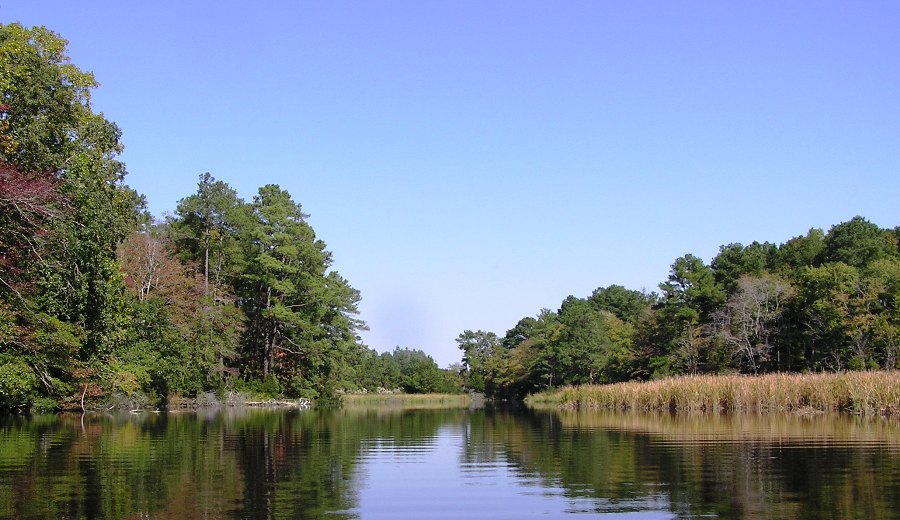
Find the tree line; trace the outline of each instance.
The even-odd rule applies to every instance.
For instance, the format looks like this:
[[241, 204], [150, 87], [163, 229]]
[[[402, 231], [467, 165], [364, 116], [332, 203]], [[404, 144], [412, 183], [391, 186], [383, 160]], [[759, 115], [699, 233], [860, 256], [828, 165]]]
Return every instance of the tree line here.
[[676, 259], [659, 293], [633, 291], [614, 284], [583, 298], [567, 297], [556, 312], [544, 308], [537, 316], [523, 318], [501, 338], [492, 332], [466, 331], [456, 339], [464, 357], [460, 366], [442, 370], [424, 351], [399, 348], [379, 355], [358, 338], [365, 325], [358, 317], [359, 292], [332, 267], [332, 254], [310, 225], [301, 205], [278, 185], [263, 185], [250, 201], [240, 198], [232, 187], [208, 173], [200, 174], [196, 192], [181, 199], [171, 217], [157, 222], [147, 213], [144, 197], [126, 185], [120, 129], [90, 106], [95, 77], [72, 64], [66, 53], [66, 41], [51, 30], [12, 23], [0, 27], [0, 411], [69, 407], [115, 394], [143, 394], [161, 400], [172, 394], [191, 396], [201, 392], [252, 391], [278, 395], [326, 398], [340, 390], [479, 391], [494, 397], [520, 397], [537, 390], [566, 384], [601, 383], [699, 373], [894, 369], [898, 367], [900, 228], [883, 229], [859, 216], [826, 232], [816, 229], [783, 243], [728, 244], [708, 265], [692, 254]]
[[207, 391], [246, 390], [291, 396], [330, 397], [338, 389], [382, 388], [414, 391], [447, 390], [450, 374], [439, 369], [433, 359], [418, 350], [399, 349], [382, 356], [364, 346], [357, 333], [366, 326], [358, 317], [359, 292], [332, 267], [332, 255], [310, 225], [300, 204], [285, 190], [274, 184], [262, 186], [251, 200], [244, 200], [226, 183], [205, 172], [200, 176], [196, 192], [181, 199], [172, 217], [156, 222], [146, 211], [144, 198], [124, 183], [126, 168], [119, 160], [121, 130], [91, 107], [91, 91], [98, 86], [94, 76], [72, 64], [66, 53], [67, 41], [44, 27], [27, 28], [15, 23], [0, 26], [0, 361], [0, 410], [72, 406], [113, 394], [143, 394], [160, 400], [171, 394], [192, 395]]
[[562, 385], [611, 383], [686, 374], [717, 373], [759, 374], [779, 371], [796, 372], [897, 369], [900, 364], [900, 227], [882, 229], [859, 215], [828, 230], [815, 229], [782, 243], [724, 244], [709, 264], [690, 253], [675, 260], [659, 292], [633, 291], [618, 285], [599, 288], [586, 298], [567, 297], [556, 311], [544, 309], [535, 317], [524, 317], [502, 337], [492, 332], [466, 330], [456, 340], [463, 354], [463, 376], [466, 387], [496, 397], [518, 398], [533, 392]]

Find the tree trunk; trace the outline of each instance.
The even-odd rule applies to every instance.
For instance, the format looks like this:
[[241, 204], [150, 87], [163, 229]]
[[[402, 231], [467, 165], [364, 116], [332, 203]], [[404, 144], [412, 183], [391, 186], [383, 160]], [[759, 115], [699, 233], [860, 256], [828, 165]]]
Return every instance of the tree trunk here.
[[274, 354], [277, 347], [277, 334], [273, 327], [271, 338], [271, 342], [269, 350], [267, 354], [268, 358], [267, 362], [268, 362], [270, 372], [274, 373], [275, 365], [275, 358]]
[[209, 240], [208, 235], [205, 240], [204, 263], [204, 296], [209, 297]]
[[262, 367], [262, 371], [263, 379], [267, 379], [269, 372], [269, 351], [271, 348], [271, 337], [267, 332], [264, 342], [263, 360]]

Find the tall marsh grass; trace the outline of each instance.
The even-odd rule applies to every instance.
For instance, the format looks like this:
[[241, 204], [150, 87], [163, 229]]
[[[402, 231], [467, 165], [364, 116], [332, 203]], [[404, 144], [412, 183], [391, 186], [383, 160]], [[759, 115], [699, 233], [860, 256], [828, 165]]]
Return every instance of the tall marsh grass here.
[[386, 394], [368, 393], [366, 394], [344, 394], [342, 397], [344, 405], [350, 407], [394, 407], [424, 409], [431, 408], [446, 408], [469, 407], [471, 397], [467, 394]]
[[766, 412], [820, 412], [837, 411], [863, 415], [900, 415], [900, 371], [834, 373], [798, 374], [779, 373], [761, 376], [719, 375], [686, 376], [646, 382], [629, 382], [610, 385], [569, 386], [533, 395], [526, 400], [531, 406], [550, 406], [574, 409], [664, 410], [683, 412], [747, 411]]

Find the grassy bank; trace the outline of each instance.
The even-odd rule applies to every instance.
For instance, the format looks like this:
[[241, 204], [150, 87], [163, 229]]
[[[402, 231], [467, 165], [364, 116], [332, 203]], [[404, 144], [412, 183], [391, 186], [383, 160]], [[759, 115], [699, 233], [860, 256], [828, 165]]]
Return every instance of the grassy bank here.
[[342, 396], [344, 406], [375, 407], [387, 406], [420, 409], [435, 408], [443, 408], [466, 407], [470, 406], [470, 396], [466, 394], [386, 394], [369, 393], [365, 394], [346, 394]]
[[768, 412], [821, 412], [838, 411], [866, 415], [900, 415], [900, 372], [864, 372], [797, 374], [774, 374], [759, 376], [723, 375], [688, 376], [647, 382], [632, 382], [609, 385], [570, 386], [533, 395], [526, 400], [532, 406], [548, 406], [575, 409], [660, 410], [685, 412], [747, 411]]

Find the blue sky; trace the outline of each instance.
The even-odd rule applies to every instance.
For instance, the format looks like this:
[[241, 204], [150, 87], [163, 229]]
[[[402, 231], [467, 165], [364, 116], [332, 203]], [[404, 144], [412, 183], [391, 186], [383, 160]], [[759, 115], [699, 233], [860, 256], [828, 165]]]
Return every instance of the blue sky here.
[[768, 240], [779, 243], [815, 227], [826, 228], [859, 214], [886, 228], [899, 225], [900, 162], [900, 2], [629, 2], [427, 1], [314, 2], [157, 1], [153, 2], [2, 0], [0, 21], [47, 26], [69, 40], [73, 63], [94, 73], [102, 85], [93, 96], [93, 106], [122, 127], [129, 184], [145, 195], [155, 216], [173, 211], [178, 199], [195, 192], [198, 175], [207, 170], [250, 200], [260, 185], [277, 182], [311, 213], [310, 222], [335, 256], [335, 268], [362, 292], [361, 317], [371, 325], [363, 340], [381, 352], [398, 346], [425, 350], [444, 367], [461, 358], [453, 339], [466, 328], [504, 333], [523, 317], [557, 306], [567, 295], [588, 296], [595, 288], [616, 283], [634, 289], [655, 290], [676, 258], [689, 252], [709, 261], [724, 243]]

